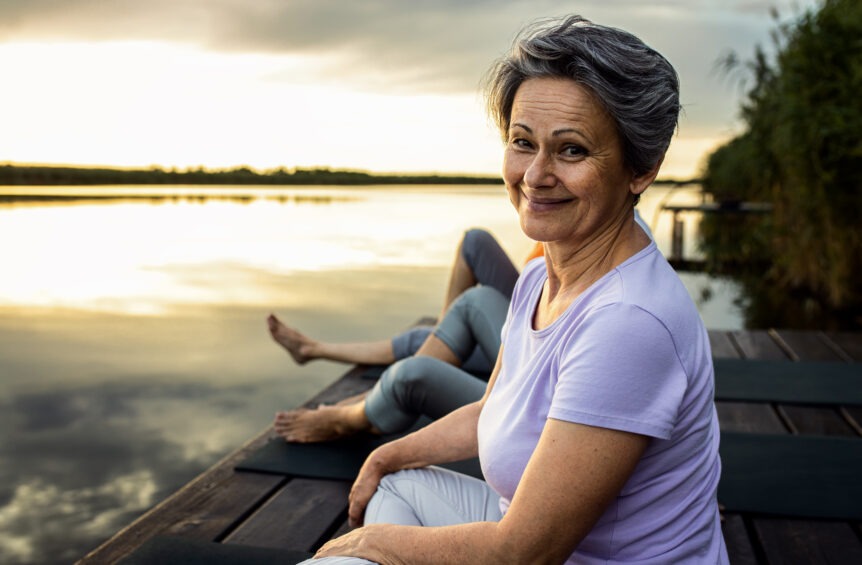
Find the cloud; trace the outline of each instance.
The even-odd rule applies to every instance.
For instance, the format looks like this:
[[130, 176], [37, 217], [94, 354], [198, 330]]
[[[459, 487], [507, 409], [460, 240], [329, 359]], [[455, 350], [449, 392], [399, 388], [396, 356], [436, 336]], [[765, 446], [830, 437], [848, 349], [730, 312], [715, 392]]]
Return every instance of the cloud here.
[[[751, 43], [744, 36], [753, 31], [739, 21], [766, 18], [774, 0], [755, 0], [731, 2], [667, 0], [646, 5], [638, 0], [620, 0], [613, 2], [563, 2], [548, 0], [530, 2], [479, 0], [414, 1], [388, 0], [353, 2], [342, 0], [257, 0], [253, 3], [240, 0], [120, 0], [107, 3], [96, 0], [18, 0], [0, 4], [0, 37], [69, 40], [158, 40], [193, 44], [210, 51], [314, 56], [321, 59], [317, 79], [342, 80], [372, 88], [406, 84], [422, 90], [473, 91], [488, 63], [505, 51], [516, 29], [537, 16], [549, 16], [580, 11], [592, 19], [641, 33], [648, 39], [664, 38], [679, 54], [714, 49], [713, 58], [728, 44], [704, 47], [729, 32], [744, 43]], [[686, 27], [699, 20], [709, 35], [679, 40]]]
[[0, 425], [4, 430], [0, 448], [0, 563], [67, 563], [83, 555], [160, 500], [169, 495], [223, 455], [243, 442], [261, 427], [259, 422], [237, 421], [236, 414], [249, 414], [258, 405], [271, 414], [266, 396], [272, 396], [272, 385], [236, 385], [222, 388], [200, 384], [158, 384], [148, 384], [144, 378], [129, 375], [130, 383], [83, 387], [70, 391], [19, 394], [0, 403]]

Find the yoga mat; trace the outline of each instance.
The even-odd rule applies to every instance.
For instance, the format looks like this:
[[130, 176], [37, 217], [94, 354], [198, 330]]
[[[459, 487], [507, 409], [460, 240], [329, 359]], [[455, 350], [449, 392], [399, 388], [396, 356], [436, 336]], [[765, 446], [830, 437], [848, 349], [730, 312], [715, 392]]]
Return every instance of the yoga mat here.
[[274, 563], [295, 564], [311, 557], [310, 553], [289, 550], [264, 548], [186, 539], [172, 536], [157, 536], [149, 540], [119, 563], [124, 565], [269, 565]]
[[[330, 442], [307, 444], [289, 443], [280, 438], [276, 438], [268, 442], [235, 467], [237, 470], [272, 473], [301, 477], [341, 480], [353, 480], [357, 475], [368, 454], [378, 446], [411, 432], [427, 424], [431, 421], [423, 417], [412, 429], [400, 434], [381, 436], [362, 434]], [[472, 460], [441, 465], [441, 466], [476, 477], [482, 478], [477, 458]]]
[[862, 405], [862, 364], [834, 362], [804, 362], [722, 359], [714, 359], [716, 390], [715, 399], [722, 400], [754, 401], [819, 404]]
[[862, 520], [862, 439], [843, 437], [776, 435], [722, 432], [720, 450], [722, 462], [722, 472], [718, 492], [718, 500], [729, 512], [751, 512], [792, 517]]

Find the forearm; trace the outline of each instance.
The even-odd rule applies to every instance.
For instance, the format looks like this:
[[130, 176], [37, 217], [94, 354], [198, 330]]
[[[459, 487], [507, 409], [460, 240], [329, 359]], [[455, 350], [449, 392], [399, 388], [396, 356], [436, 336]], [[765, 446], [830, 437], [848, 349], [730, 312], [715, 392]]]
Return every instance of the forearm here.
[[364, 527], [329, 542], [318, 553], [316, 557], [349, 555], [366, 559], [382, 565], [494, 564], [510, 562], [523, 562], [511, 550], [507, 543], [498, 543], [499, 524], [491, 522], [475, 522], [456, 526], [434, 527], [402, 526], [387, 524], [377, 524]]
[[397, 470], [422, 467], [466, 459], [477, 456], [478, 452], [477, 429], [479, 414], [482, 408], [478, 402], [464, 406], [418, 431], [381, 447], [388, 459], [387, 471], [391, 472]]

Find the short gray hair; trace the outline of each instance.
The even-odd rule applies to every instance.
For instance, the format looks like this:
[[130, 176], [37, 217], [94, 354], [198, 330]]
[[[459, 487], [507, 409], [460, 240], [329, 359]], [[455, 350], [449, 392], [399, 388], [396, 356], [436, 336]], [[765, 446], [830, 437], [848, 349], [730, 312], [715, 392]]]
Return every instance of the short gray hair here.
[[679, 96], [679, 81], [676, 71], [665, 58], [634, 35], [619, 29], [597, 25], [579, 16], [569, 16], [563, 19], [540, 20], [526, 27], [516, 38], [510, 53], [496, 62], [486, 75], [485, 86], [488, 112], [505, 138], [508, 134], [514, 97], [519, 86], [529, 78], [552, 77], [570, 78], [593, 93], [615, 122], [622, 141], [624, 162], [637, 176], [648, 172], [662, 160], [677, 126], [680, 109]]

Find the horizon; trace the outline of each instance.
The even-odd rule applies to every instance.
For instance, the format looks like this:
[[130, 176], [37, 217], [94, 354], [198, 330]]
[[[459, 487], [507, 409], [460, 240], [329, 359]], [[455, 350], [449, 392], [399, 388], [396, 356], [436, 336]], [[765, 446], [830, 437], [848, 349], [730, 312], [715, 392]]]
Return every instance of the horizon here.
[[[498, 176], [502, 158], [502, 142], [486, 117], [478, 86], [484, 71], [509, 45], [518, 28], [537, 17], [579, 11], [592, 21], [629, 30], [667, 56], [680, 75], [683, 113], [659, 178], [699, 178], [705, 156], [740, 132], [739, 107], [745, 89], [744, 65], [729, 76], [716, 70], [719, 58], [732, 52], [747, 62], [758, 44], [771, 53], [770, 33], [779, 22], [798, 17], [817, 0], [666, 0], [646, 5], [634, 0], [567, 2], [540, 0], [534, 3], [498, 2], [491, 11], [484, 0], [412, 5], [387, 0], [368, 6], [337, 0], [290, 4], [262, 0], [250, 6], [237, 0], [221, 2], [155, 0], [145, 6], [131, 0], [118, 0], [106, 6], [82, 0], [46, 5], [14, 0], [0, 6], [0, 57], [9, 87], [0, 92], [0, 158], [27, 166], [185, 169], [247, 167], [255, 169], [326, 168], [392, 174]], [[776, 21], [769, 13], [773, 6], [781, 16]]]

